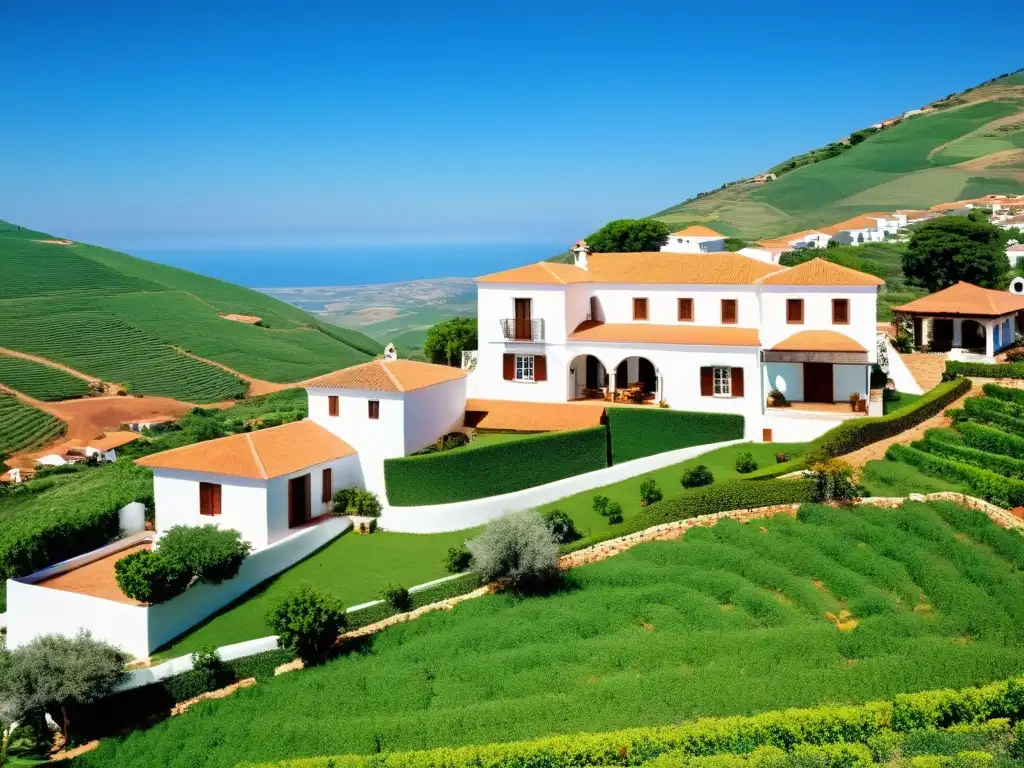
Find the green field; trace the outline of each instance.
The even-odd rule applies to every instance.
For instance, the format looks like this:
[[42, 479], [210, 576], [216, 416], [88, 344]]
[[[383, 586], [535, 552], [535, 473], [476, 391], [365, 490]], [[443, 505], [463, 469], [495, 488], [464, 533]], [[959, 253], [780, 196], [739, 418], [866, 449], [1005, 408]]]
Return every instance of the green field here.
[[893, 392], [891, 397], [885, 397], [883, 401], [883, 414], [888, 414], [910, 405], [921, 398], [921, 395], [897, 392]]
[[0, 392], [0, 458], [21, 451], [32, 450], [60, 436], [67, 427], [64, 422], [38, 409], [24, 403], [8, 393]]
[[[58, 361], [96, 377], [122, 385], [134, 392], [168, 396], [192, 402], [212, 402], [244, 394], [244, 384], [226, 371], [182, 354], [181, 349], [226, 365], [246, 375], [278, 382], [299, 380], [370, 359], [382, 346], [361, 332], [322, 323], [301, 310], [262, 293], [186, 271], [149, 262], [114, 251], [79, 243], [64, 245], [41, 242], [50, 236], [0, 222], [0, 267], [7, 278], [0, 288], [0, 334], [5, 346]], [[261, 317], [266, 328], [221, 318], [229, 313]]]
[[322, 754], [364, 753], [513, 740], [545, 735], [681, 722], [702, 715], [746, 714], [783, 707], [871, 700], [909, 691], [961, 686], [1008, 677], [1024, 669], [1024, 539], [991, 523], [983, 514], [946, 504], [908, 504], [903, 509], [803, 507], [797, 519], [782, 515], [746, 526], [732, 521], [690, 531], [683, 539], [642, 545], [609, 560], [573, 570], [567, 589], [542, 599], [489, 595], [387, 630], [358, 651], [323, 666], [265, 681], [222, 700], [202, 702], [183, 715], [102, 745], [77, 760], [84, 766], [220, 766]]
[[0, 384], [23, 393], [38, 400], [53, 401], [82, 397], [89, 394], [87, 382], [62, 370], [23, 359], [0, 355]]

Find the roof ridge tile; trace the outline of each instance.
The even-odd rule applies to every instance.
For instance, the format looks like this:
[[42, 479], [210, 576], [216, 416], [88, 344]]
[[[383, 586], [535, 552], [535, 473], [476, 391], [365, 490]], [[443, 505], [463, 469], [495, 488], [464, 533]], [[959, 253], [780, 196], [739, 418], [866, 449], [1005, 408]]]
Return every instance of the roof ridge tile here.
[[245, 438], [250, 450], [258, 472], [261, 478], [268, 479], [268, 475], [261, 459], [258, 451], [252, 438], [252, 433], [245, 433]]

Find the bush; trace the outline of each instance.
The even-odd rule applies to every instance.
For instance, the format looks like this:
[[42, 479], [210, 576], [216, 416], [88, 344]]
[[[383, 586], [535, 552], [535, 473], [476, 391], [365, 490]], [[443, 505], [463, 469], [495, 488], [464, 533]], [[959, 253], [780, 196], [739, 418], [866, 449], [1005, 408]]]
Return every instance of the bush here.
[[510, 442], [426, 455], [388, 459], [384, 462], [387, 497], [392, 504], [402, 506], [451, 503], [513, 492], [607, 467], [607, 439], [605, 426], [581, 430], [537, 435]]
[[641, 506], [647, 506], [652, 503], [662, 500], [663, 495], [654, 478], [647, 478], [641, 482], [640, 489], [640, 500]]
[[233, 682], [233, 673], [222, 660], [216, 648], [212, 646], [205, 646], [191, 655], [192, 669], [205, 690], [214, 690]]
[[347, 623], [344, 607], [337, 599], [306, 584], [301, 584], [298, 588], [282, 597], [273, 607], [267, 616], [267, 621], [279, 638], [279, 644], [295, 653], [308, 665], [320, 661], [337, 640], [340, 633]]
[[838, 501], [843, 502], [850, 501], [858, 496], [857, 488], [852, 478], [854, 473], [853, 467], [849, 463], [836, 459], [832, 459], [827, 462], [812, 466], [812, 474], [815, 484], [815, 501], [820, 502]]
[[443, 560], [443, 564], [447, 572], [452, 574], [464, 572], [470, 568], [472, 556], [465, 544], [460, 545], [449, 548]]
[[611, 525], [618, 524], [623, 521], [623, 510], [621, 504], [612, 500], [605, 508], [603, 514]]
[[558, 509], [553, 509], [542, 513], [541, 515], [555, 539], [560, 544], [568, 544], [581, 538], [582, 534], [579, 533], [571, 517], [566, 513]]
[[698, 412], [675, 411], [666, 409], [608, 408], [607, 413], [608, 427], [611, 438], [611, 459], [614, 464], [677, 449], [735, 439], [743, 439], [744, 421], [742, 415]]
[[737, 457], [734, 465], [737, 472], [741, 474], [747, 474], [758, 469], [758, 465], [750, 452], [742, 452]]
[[971, 447], [990, 453], [1002, 454], [1013, 457], [1024, 456], [1024, 438], [1008, 434], [996, 428], [968, 421], [961, 421], [955, 425], [955, 429], [962, 435], [966, 444]]
[[251, 551], [251, 545], [243, 540], [238, 530], [221, 528], [214, 525], [196, 526], [173, 526], [160, 539], [156, 554], [181, 571], [189, 574], [204, 583], [217, 584], [236, 576], [243, 562]]
[[334, 492], [332, 498], [332, 514], [339, 516], [347, 515], [349, 507], [358, 489], [354, 487], [341, 489]]
[[593, 511], [602, 516], [606, 516], [606, 511], [610, 501], [607, 496], [601, 495], [594, 495], [592, 502], [592, 507]]
[[122, 593], [132, 599], [143, 603], [154, 604], [165, 602], [183, 593], [191, 582], [192, 576], [189, 572], [181, 569], [179, 565], [162, 557], [156, 552], [148, 550], [140, 550], [118, 560], [114, 567], [116, 580]]
[[1003, 378], [1024, 379], [1024, 363], [1010, 363], [992, 364], [951, 361], [947, 361], [945, 367], [945, 373], [952, 376], [988, 378], [998, 379]]
[[[1007, 387], [992, 383], [985, 383], [982, 388], [985, 396], [992, 398], [1013, 402], [1024, 407], [1024, 390], [1016, 388]], [[1024, 348], [1021, 353], [1024, 354]]]
[[1024, 505], [1024, 481], [1004, 477], [994, 472], [948, 459], [907, 446], [893, 443], [888, 449], [885, 457], [914, 466], [927, 474], [965, 484], [973, 494], [993, 503], [1007, 508]]
[[371, 517], [379, 517], [382, 510], [382, 505], [377, 495], [370, 491], [353, 487], [336, 491], [332, 497], [332, 513], [339, 516], [344, 515]]
[[700, 464], [685, 471], [681, 478], [681, 485], [685, 488], [691, 488], [711, 485], [714, 481], [713, 475], [706, 465]]
[[1024, 420], [1010, 414], [1009, 412], [1013, 407], [1011, 403], [985, 398], [969, 398], [964, 401], [961, 417], [954, 417], [954, 424], [960, 419], [965, 418], [993, 425], [1004, 431], [1024, 438]]
[[777, 452], [775, 455], [775, 459], [777, 464], [781, 464], [789, 461], [791, 458], [789, 455], [783, 452]]
[[523, 511], [493, 520], [480, 535], [466, 543], [473, 557], [473, 570], [484, 582], [501, 581], [520, 591], [528, 590], [542, 585], [554, 578], [558, 568], [559, 546], [547, 524], [535, 511]]
[[1024, 479], [1024, 460], [1015, 459], [998, 453], [992, 453], [952, 442], [948, 440], [930, 437], [926, 435], [926, 439], [912, 442], [910, 447], [935, 454], [953, 460], [992, 470], [1004, 476], [1019, 479]]
[[384, 601], [393, 609], [398, 612], [405, 612], [410, 610], [412, 606], [412, 600], [408, 589], [402, 586], [390, 584], [383, 589], [381, 596]]

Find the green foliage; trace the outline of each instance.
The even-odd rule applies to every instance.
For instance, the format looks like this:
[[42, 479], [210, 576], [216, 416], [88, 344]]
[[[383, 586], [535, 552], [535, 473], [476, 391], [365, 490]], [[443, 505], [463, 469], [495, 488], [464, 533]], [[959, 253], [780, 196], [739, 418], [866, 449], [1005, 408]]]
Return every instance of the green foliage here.
[[623, 522], [623, 510], [621, 504], [615, 501], [609, 501], [609, 502], [601, 513], [608, 521], [609, 525], [615, 525]]
[[1008, 456], [991, 453], [931, 436], [926, 436], [926, 440], [913, 441], [910, 446], [915, 449], [932, 453], [953, 460], [991, 470], [1007, 477], [1018, 479], [1024, 479], [1024, 460], [1012, 458]]
[[558, 567], [559, 546], [552, 532], [540, 515], [532, 511], [524, 511], [494, 519], [480, 535], [468, 541], [467, 546], [472, 554], [472, 568], [483, 582], [501, 581], [518, 591], [527, 591], [546, 584], [556, 575]]
[[655, 502], [662, 500], [663, 494], [654, 478], [646, 478], [641, 482], [640, 489], [640, 500], [641, 506], [647, 506]]
[[613, 465], [619, 463], [672, 450], [728, 440], [743, 439], [744, 420], [742, 415], [678, 411], [665, 409], [641, 408], [609, 408], [607, 412], [608, 426], [611, 436], [611, 452]]
[[1006, 232], [984, 221], [973, 221], [964, 217], [947, 216], [925, 222], [914, 230], [903, 263], [903, 271], [908, 282], [934, 292], [963, 281], [987, 288], [1002, 289], [1006, 287], [1009, 264], [1005, 254]]
[[946, 373], [955, 376], [968, 377], [973, 376], [981, 378], [995, 378], [1024, 379], [1024, 363], [1002, 363], [992, 364], [952, 361], [947, 361], [945, 368]]
[[251, 551], [251, 545], [242, 539], [240, 534], [236, 529], [220, 528], [215, 525], [198, 526], [173, 526], [166, 531], [160, 540], [158, 551], [159, 556], [203, 583], [218, 584], [237, 575], [242, 563]]
[[1024, 481], [1005, 477], [993, 471], [973, 466], [900, 444], [892, 444], [887, 451], [886, 456], [891, 459], [915, 466], [928, 474], [955, 480], [964, 483], [974, 495], [1003, 507], [1012, 507], [1024, 505]]
[[424, 354], [429, 362], [453, 366], [461, 366], [462, 351], [477, 350], [477, 318], [456, 317], [435, 324], [428, 330], [423, 347]]
[[41, 410], [20, 401], [12, 395], [0, 390], [0, 458], [17, 452], [33, 450], [61, 436], [66, 428], [66, 423]]
[[735, 468], [738, 473], [743, 474], [748, 474], [758, 469], [758, 465], [751, 453], [745, 452], [738, 455], [735, 462]]
[[292, 651], [307, 664], [317, 664], [334, 644], [347, 622], [344, 608], [340, 602], [333, 597], [306, 584], [301, 584], [298, 588], [281, 598], [271, 610], [267, 618], [269, 623], [279, 637], [279, 645]]
[[332, 497], [332, 513], [336, 515], [348, 515], [370, 517], [379, 517], [382, 510], [382, 505], [377, 494], [367, 490], [353, 487], [336, 491]]
[[216, 648], [212, 646], [205, 646], [191, 655], [192, 669], [204, 690], [213, 690], [231, 683], [233, 677], [231, 669], [225, 664]]
[[644, 252], [659, 251], [667, 242], [670, 231], [666, 223], [650, 218], [620, 219], [609, 222], [596, 232], [586, 238], [587, 245], [595, 252]]
[[412, 606], [412, 600], [408, 589], [400, 585], [388, 584], [382, 591], [381, 598], [389, 607], [398, 612], [405, 612], [410, 610]]
[[581, 430], [532, 436], [520, 440], [428, 455], [389, 459], [384, 462], [387, 497], [396, 507], [456, 502], [502, 494], [540, 485], [606, 467], [606, 427], [594, 427]]
[[452, 574], [464, 572], [470, 568], [472, 556], [465, 543], [448, 549], [443, 560], [443, 565], [446, 571]]
[[852, 466], [846, 462], [836, 459], [832, 459], [824, 463], [815, 465], [812, 469], [812, 474], [815, 484], [815, 502], [849, 502], [858, 496], [856, 485], [853, 480], [854, 471]]
[[0, 355], [0, 383], [39, 400], [54, 401], [86, 396], [89, 392], [87, 382], [62, 370], [24, 359]]
[[582, 536], [577, 529], [575, 524], [571, 517], [566, 513], [558, 509], [552, 509], [540, 513], [556, 542], [561, 545], [571, 543], [581, 538]]
[[756, 245], [752, 242], [744, 239], [732, 237], [727, 237], [724, 241], [725, 251], [734, 252]]
[[706, 465], [701, 464], [687, 470], [682, 476], [680, 481], [683, 488], [692, 488], [710, 485], [715, 481], [713, 475]]
[[156, 604], [165, 602], [181, 594], [188, 588], [193, 575], [178, 563], [149, 550], [141, 550], [123, 557], [115, 563], [115, 577], [120, 589], [125, 596], [143, 603]]
[[[889, 276], [886, 266], [871, 258], [866, 258], [866, 249], [862, 246], [852, 246], [839, 244], [830, 240], [828, 249], [803, 248], [784, 253], [780, 257], [779, 263], [783, 266], [796, 266], [816, 258], [822, 258], [830, 262], [885, 279]], [[876, 252], [880, 249], [876, 246], [871, 252]]]

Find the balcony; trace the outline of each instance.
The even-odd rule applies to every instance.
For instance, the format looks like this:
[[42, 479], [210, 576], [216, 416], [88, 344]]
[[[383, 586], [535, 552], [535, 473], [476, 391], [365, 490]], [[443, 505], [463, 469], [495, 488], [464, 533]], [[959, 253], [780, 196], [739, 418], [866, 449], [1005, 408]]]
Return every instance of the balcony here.
[[545, 336], [544, 319], [538, 319], [527, 320], [513, 318], [500, 320], [503, 338], [507, 341], [532, 342], [544, 342]]

